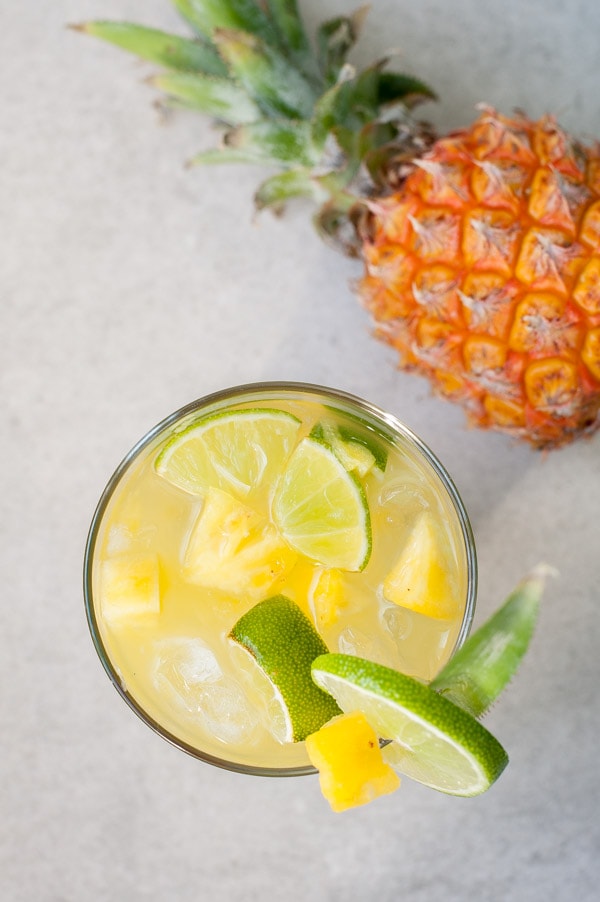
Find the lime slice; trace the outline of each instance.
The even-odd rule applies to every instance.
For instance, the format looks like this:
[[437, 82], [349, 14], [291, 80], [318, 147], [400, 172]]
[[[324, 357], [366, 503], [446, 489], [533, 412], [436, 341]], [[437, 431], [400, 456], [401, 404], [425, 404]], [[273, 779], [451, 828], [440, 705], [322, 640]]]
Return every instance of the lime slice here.
[[357, 478], [347, 470], [328, 446], [308, 436], [298, 444], [291, 456], [277, 486], [272, 509], [273, 518], [281, 533], [291, 546], [304, 555], [330, 568], [358, 571], [366, 567], [371, 551], [371, 532], [369, 510], [365, 492]]
[[282, 595], [277, 595], [258, 603], [238, 620], [229, 634], [229, 638], [245, 649], [267, 677], [283, 711], [285, 730], [281, 740], [289, 742], [303, 741], [308, 735], [316, 731], [340, 711], [332, 696], [318, 688], [311, 678], [311, 664], [316, 657], [327, 653], [327, 647], [307, 617], [293, 601]]
[[347, 470], [355, 473], [360, 477], [364, 477], [376, 463], [375, 455], [362, 443], [350, 438], [346, 440], [342, 439], [338, 428], [331, 423], [319, 422], [311, 429], [310, 436], [320, 442], [329, 445]]
[[173, 484], [191, 494], [204, 494], [210, 486], [244, 497], [270, 480], [284, 464], [294, 445], [301, 423], [296, 417], [282, 410], [264, 408], [228, 411], [201, 418], [171, 437], [156, 458], [155, 467], [157, 473]]
[[387, 447], [391, 439], [382, 430], [377, 428], [362, 417], [348, 411], [341, 411], [333, 407], [327, 406], [327, 409], [339, 417], [340, 421], [334, 425], [340, 440], [347, 443], [351, 442], [363, 445], [373, 456], [376, 468], [385, 472], [388, 456]]
[[499, 776], [508, 762], [506, 752], [493, 736], [472, 716], [440, 695], [428, 686], [389, 668], [360, 658], [338, 654], [327, 654], [315, 660], [312, 666], [313, 678], [319, 687], [330, 693], [345, 712], [361, 710], [379, 735], [393, 741], [385, 750], [384, 758], [398, 771], [427, 786], [452, 795], [473, 796], [485, 792]]

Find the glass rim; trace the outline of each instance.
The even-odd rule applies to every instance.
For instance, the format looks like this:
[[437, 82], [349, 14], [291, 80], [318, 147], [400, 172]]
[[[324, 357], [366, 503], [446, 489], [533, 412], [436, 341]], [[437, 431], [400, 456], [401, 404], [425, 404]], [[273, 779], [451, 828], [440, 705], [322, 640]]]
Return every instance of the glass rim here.
[[352, 393], [315, 383], [288, 381], [260, 381], [241, 384], [207, 394], [179, 408], [161, 420], [140, 438], [122, 459], [108, 480], [94, 511], [86, 540], [83, 571], [83, 592], [87, 623], [96, 652], [113, 686], [132, 711], [152, 730], [172, 745], [197, 759], [222, 769], [250, 775], [283, 777], [315, 774], [316, 770], [311, 764], [279, 767], [253, 765], [219, 757], [194, 746], [169, 731], [146, 712], [123, 683], [102, 639], [93, 601], [92, 571], [96, 542], [104, 514], [121, 479], [141, 453], [162, 433], [179, 420], [210, 405], [265, 392], [291, 392], [325, 396], [349, 404], [383, 423], [394, 433], [398, 433], [415, 447], [439, 478], [451, 501], [457, 517], [465, 549], [467, 574], [467, 588], [464, 613], [459, 632], [450, 657], [460, 648], [468, 636], [475, 612], [478, 570], [474, 536], [467, 512], [455, 483], [442, 463], [425, 442], [396, 416]]

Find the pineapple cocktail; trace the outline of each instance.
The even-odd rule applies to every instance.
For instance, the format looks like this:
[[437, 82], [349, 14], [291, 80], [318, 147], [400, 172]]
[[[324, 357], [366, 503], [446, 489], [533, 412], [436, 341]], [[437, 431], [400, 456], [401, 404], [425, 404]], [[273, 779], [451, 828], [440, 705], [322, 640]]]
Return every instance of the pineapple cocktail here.
[[434, 678], [467, 634], [473, 613], [476, 578], [475, 552], [466, 513], [448, 475], [427, 448], [394, 418], [349, 395], [315, 386], [267, 383], [241, 387], [212, 395], [173, 414], [139, 442], [113, 475], [95, 514], [86, 549], [86, 606], [93, 639], [107, 672], [126, 701], [151, 726], [176, 745], [202, 759], [236, 770], [265, 774], [294, 774], [312, 771], [304, 740], [340, 712], [334, 700], [310, 681], [310, 661], [327, 651], [365, 658], [426, 682]]

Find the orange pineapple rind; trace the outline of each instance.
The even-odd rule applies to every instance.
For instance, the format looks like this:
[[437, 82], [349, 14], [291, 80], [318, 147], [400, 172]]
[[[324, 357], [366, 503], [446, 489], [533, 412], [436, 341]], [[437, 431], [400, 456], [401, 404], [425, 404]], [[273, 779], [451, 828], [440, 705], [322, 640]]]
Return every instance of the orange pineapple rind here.
[[[401, 366], [427, 376], [436, 393], [462, 403], [470, 421], [523, 437], [536, 447], [553, 447], [568, 443], [579, 434], [591, 434], [600, 424], [600, 146], [584, 149], [572, 142], [550, 116], [533, 123], [522, 115], [509, 119], [486, 107], [474, 125], [437, 142], [396, 193], [386, 198], [385, 223], [394, 222], [394, 241], [388, 225], [380, 228], [376, 221], [364, 247], [369, 273], [359, 286], [375, 319], [386, 324], [378, 335], [397, 349]], [[388, 279], [384, 303], [373, 303], [373, 280], [380, 254], [384, 271], [386, 257], [393, 255], [396, 268], [393, 287]], [[394, 203], [401, 212], [394, 218]]]

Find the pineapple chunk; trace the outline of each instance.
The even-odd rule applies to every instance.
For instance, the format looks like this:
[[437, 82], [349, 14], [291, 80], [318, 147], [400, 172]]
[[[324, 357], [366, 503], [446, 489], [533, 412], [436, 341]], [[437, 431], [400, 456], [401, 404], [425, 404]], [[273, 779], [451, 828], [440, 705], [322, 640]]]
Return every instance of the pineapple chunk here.
[[377, 736], [362, 712], [357, 711], [336, 717], [306, 739], [306, 748], [312, 764], [318, 770], [321, 790], [334, 812], [338, 812], [365, 804], [380, 796], [394, 791], [400, 786], [400, 779], [394, 770], [384, 762]]
[[263, 598], [275, 581], [289, 571], [295, 564], [297, 555], [285, 542], [274, 526], [255, 511], [220, 489], [210, 488], [206, 495], [202, 509], [194, 525], [184, 554], [183, 575], [187, 581], [208, 588], [218, 589], [237, 596], [242, 595], [252, 600]]
[[383, 595], [389, 601], [429, 617], [440, 619], [450, 619], [458, 614], [458, 605], [457, 592], [453, 586], [443, 548], [443, 538], [431, 512], [423, 512], [419, 517], [397, 562], [383, 582]]
[[143, 615], [160, 613], [159, 568], [158, 555], [150, 553], [131, 553], [108, 558], [102, 562], [100, 569], [100, 595], [102, 616], [108, 622], [115, 623]]
[[325, 629], [334, 625], [338, 619], [341, 611], [348, 604], [344, 592], [341, 572], [337, 569], [322, 569], [316, 573], [310, 589], [310, 604], [315, 624], [318, 630]]

